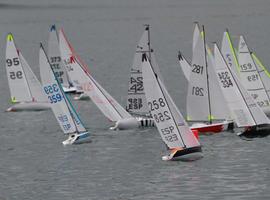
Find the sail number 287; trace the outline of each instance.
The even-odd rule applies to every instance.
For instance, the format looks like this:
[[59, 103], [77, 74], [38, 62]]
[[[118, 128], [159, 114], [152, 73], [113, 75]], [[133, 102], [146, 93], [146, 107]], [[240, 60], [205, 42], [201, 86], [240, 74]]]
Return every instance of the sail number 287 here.
[[47, 95], [49, 100], [51, 104], [59, 102], [62, 100], [62, 96], [57, 85], [58, 84], [51, 84], [53, 85], [44, 86], [44, 90]]

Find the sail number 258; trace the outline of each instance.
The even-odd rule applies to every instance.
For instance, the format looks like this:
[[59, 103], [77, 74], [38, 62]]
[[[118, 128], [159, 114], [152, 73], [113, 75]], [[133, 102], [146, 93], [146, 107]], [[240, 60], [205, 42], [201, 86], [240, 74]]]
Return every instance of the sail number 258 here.
[[[148, 104], [151, 112], [152, 111], [159, 110], [159, 108], [164, 107], [166, 105], [164, 99], [162, 98], [157, 99], [159, 100], [153, 100], [152, 102], [148, 102]], [[170, 120], [171, 118], [169, 112], [165, 110], [165, 111], [160, 112], [156, 113], [153, 114], [153, 117], [156, 122], [157, 123], [162, 122], [166, 120]]]
[[62, 96], [57, 85], [58, 84], [51, 84], [53, 85], [44, 86], [44, 90], [48, 97], [48, 100], [49, 98], [51, 104], [59, 102], [62, 100]]

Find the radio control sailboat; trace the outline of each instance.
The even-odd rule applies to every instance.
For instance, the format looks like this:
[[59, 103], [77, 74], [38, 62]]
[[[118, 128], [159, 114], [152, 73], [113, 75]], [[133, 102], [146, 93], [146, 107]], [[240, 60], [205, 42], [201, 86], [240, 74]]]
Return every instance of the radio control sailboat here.
[[201, 146], [198, 140], [198, 132], [191, 130], [176, 106], [159, 77], [155, 72], [151, 64], [148, 60], [146, 54], [143, 54], [142, 72], [144, 83], [145, 93], [150, 112], [154, 120], [156, 126], [160, 134], [163, 141], [167, 146], [170, 151], [169, 155], [163, 156], [162, 159], [167, 160], [197, 159], [202, 157]]
[[43, 88], [44, 93], [47, 97], [51, 106], [51, 107], [56, 119], [60, 126], [63, 132], [68, 135], [68, 140], [63, 141], [63, 145], [74, 144], [78, 144], [88, 142], [90, 141], [89, 132], [85, 128], [77, 113], [69, 100], [65, 94], [61, 85], [53, 72], [52, 67], [41, 43], [40, 47], [39, 60], [40, 68], [40, 72]]
[[38, 111], [50, 109], [50, 105], [49, 105], [45, 96], [42, 91], [41, 85], [39, 81], [33, 72], [23, 56], [20, 50], [18, 50], [15, 44], [13, 36], [10, 32], [7, 36], [6, 57], [6, 68], [9, 86], [10, 91], [11, 95], [11, 101], [13, 105], [5, 111]]
[[244, 128], [244, 131], [238, 134], [239, 135], [250, 137], [254, 137], [258, 135], [264, 136], [269, 134], [270, 125], [270, 121], [251, 95], [247, 91], [242, 84], [236, 73], [232, 68], [228, 66], [216, 43], [214, 47], [215, 49], [215, 69], [217, 77], [226, 101], [233, 119], [236, 123], [239, 128]]

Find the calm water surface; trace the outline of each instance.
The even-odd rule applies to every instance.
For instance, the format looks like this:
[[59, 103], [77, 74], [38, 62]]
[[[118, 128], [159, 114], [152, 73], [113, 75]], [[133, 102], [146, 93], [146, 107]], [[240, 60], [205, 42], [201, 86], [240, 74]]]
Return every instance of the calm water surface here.
[[269, 55], [270, 47], [269, 35], [270, 31], [270, 2], [266, 0], [230, 0], [226, 1], [216, 0], [139, 0], [135, 1], [129, 0], [88, 0], [65, 1], [7, 0], [0, 3], [1, 58], [0, 81], [0, 128], [0, 200], [39, 199], [117, 200], [166, 199], [171, 200], [188, 199], [270, 199], [270, 165], [269, 148], [270, 137], [245, 141], [230, 132], [209, 136], [201, 136], [204, 158], [195, 162], [165, 162], [160, 159], [166, 150], [156, 129], [144, 129], [116, 132], [107, 130], [110, 124], [92, 102], [75, 102], [75, 106], [92, 134], [93, 143], [65, 147], [61, 145], [64, 137], [51, 111], [37, 112], [5, 113], [4, 111], [9, 105], [9, 92], [7, 86], [4, 57], [5, 53], [5, 37], [8, 32], [13, 32], [17, 44], [33, 69], [39, 76], [38, 61], [39, 41], [47, 43], [49, 26], [54, 23], [59, 27], [64, 27], [66, 33], [76, 50], [87, 63], [94, 77], [123, 105], [125, 104], [129, 70], [137, 42], [143, 32], [143, 24], [151, 23], [151, 39], [161, 71], [168, 89], [180, 110], [185, 114], [185, 100], [187, 84], [177, 62], [177, 51], [181, 49], [189, 60], [191, 56], [191, 42], [194, 20], [206, 25], [207, 42], [220, 41], [225, 28], [229, 28], [236, 45], [239, 34], [245, 34], [248, 44], [258, 55], [266, 65], [270, 65]]

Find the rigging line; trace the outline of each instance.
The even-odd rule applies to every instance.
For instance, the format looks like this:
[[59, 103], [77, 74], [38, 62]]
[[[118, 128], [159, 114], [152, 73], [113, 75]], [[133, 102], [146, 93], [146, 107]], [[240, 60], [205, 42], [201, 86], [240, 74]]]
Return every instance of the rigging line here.
[[203, 36], [202, 34], [203, 39], [204, 53], [205, 62], [206, 70], [207, 85], [208, 99], [209, 115], [209, 121], [211, 125], [212, 123], [212, 119], [211, 104], [210, 95], [209, 84], [209, 80], [208, 67], [206, 51], [205, 38], [205, 34], [204, 25], [202, 26]]

